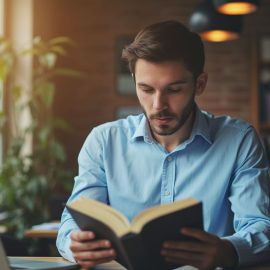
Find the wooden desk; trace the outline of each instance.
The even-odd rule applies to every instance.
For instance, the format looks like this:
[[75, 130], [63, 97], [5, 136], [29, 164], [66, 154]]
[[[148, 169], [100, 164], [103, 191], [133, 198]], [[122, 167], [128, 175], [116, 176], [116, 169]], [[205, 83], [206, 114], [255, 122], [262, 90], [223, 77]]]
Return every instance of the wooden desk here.
[[52, 222], [47, 222], [37, 225], [34, 226], [30, 229], [26, 230], [24, 234], [26, 236], [24, 237], [35, 238], [51, 238], [56, 239], [58, 231], [60, 225], [60, 221], [50, 221]]
[[[124, 267], [115, 262], [111, 262], [111, 263], [102, 264], [93, 268], [96, 270], [126, 270]], [[270, 268], [270, 263], [260, 266], [252, 267], [239, 268], [239, 270], [269, 270]], [[189, 266], [185, 266], [181, 267], [174, 270], [197, 270], [199, 269]], [[217, 268], [217, 270], [219, 269], [221, 270], [221, 268]]]
[[[116, 262], [114, 261], [111, 262], [102, 264], [90, 269], [99, 270], [126, 270], [126, 268], [125, 268]], [[27, 259], [36, 260], [54, 262], [63, 262], [66, 260], [61, 257], [20, 257], [18, 258], [23, 258]]]
[[32, 229], [30, 229], [26, 231], [25, 230], [24, 235], [25, 237], [34, 239], [37, 241], [38, 249], [40, 250], [39, 253], [42, 256], [58, 256], [60, 255], [57, 249], [55, 244], [58, 231], [59, 230]]
[[[98, 270], [126, 270], [126, 268], [125, 268], [116, 262], [114, 261], [111, 262], [102, 264], [101, 264], [93, 268], [93, 269]], [[266, 263], [261, 265], [249, 267], [239, 268], [239, 270], [269, 270], [270, 268], [270, 262]], [[61, 257], [31, 257], [31, 259], [38, 260], [44, 260], [48, 261], [61, 262], [66, 261]], [[185, 267], [176, 268], [179, 270], [196, 270], [198, 269], [190, 266], [183, 266]], [[220, 269], [222, 268], [217, 268], [217, 270]]]
[[25, 236], [25, 237], [34, 238], [49, 238], [56, 239], [58, 231], [59, 230], [50, 230], [34, 229], [30, 229], [24, 232]]

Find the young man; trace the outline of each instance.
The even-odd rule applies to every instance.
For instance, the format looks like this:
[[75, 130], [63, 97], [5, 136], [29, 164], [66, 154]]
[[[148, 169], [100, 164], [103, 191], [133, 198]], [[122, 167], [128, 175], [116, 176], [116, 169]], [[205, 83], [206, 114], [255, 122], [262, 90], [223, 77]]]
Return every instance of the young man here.
[[[195, 97], [203, 94], [207, 81], [207, 75], [204, 71], [204, 50], [202, 42], [198, 35], [189, 31], [184, 25], [174, 21], [167, 21], [148, 26], [142, 30], [131, 44], [124, 49], [123, 56], [127, 60], [136, 85], [137, 96], [142, 107], [144, 114], [105, 124], [94, 128], [86, 140], [79, 155], [79, 173], [76, 179], [70, 202], [82, 195], [87, 196], [108, 204], [125, 214], [130, 219], [147, 207], [175, 201], [188, 197], [193, 197], [203, 202], [205, 231], [185, 228], [178, 232], [195, 238], [197, 242], [165, 242], [160, 252], [166, 260], [185, 265], [191, 265], [201, 269], [212, 269], [218, 266], [227, 267], [257, 263], [267, 259], [270, 251], [269, 239], [270, 235], [269, 175], [267, 161], [261, 144], [252, 126], [242, 121], [225, 116], [217, 117], [202, 111], [196, 106]], [[57, 245], [60, 252], [65, 258], [79, 262], [86, 269], [103, 262], [113, 260], [117, 255], [108, 240], [95, 240], [95, 232], [83, 232], [78, 229], [69, 213], [65, 210], [62, 217], [62, 224], [58, 234]]]

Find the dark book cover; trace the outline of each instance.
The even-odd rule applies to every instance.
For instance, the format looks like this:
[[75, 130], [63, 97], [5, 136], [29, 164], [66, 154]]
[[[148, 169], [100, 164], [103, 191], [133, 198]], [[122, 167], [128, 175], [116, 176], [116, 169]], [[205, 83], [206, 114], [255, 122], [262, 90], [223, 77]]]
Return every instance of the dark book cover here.
[[203, 229], [202, 207], [202, 203], [199, 203], [192, 206], [158, 217], [147, 223], [144, 226], [139, 234], [129, 233], [119, 238], [115, 234], [112, 229], [102, 223], [94, 218], [81, 213], [67, 206], [71, 214], [81, 230], [93, 230], [98, 238], [106, 239], [110, 240], [116, 250], [118, 257], [117, 261], [130, 270], [169, 270], [180, 266], [166, 262], [160, 254], [161, 248], [164, 241], [173, 240], [173, 241], [182, 240], [192, 240], [180, 234], [180, 228], [185, 227], [189, 227]]
[[[176, 241], [179, 240], [193, 240], [180, 234], [180, 229], [183, 227], [189, 227], [203, 229], [202, 204], [200, 203], [195, 205], [160, 217], [151, 221], [144, 226], [140, 234], [135, 236], [141, 240], [136, 239], [137, 245], [132, 245], [128, 242], [132, 240], [126, 240], [125, 235], [122, 241], [129, 256], [132, 266], [134, 266], [133, 270], [151, 270], [149, 269], [158, 270], [173, 269], [180, 266], [166, 262], [160, 254], [163, 242], [170, 240]], [[142, 248], [144, 251], [138, 250]]]
[[117, 254], [117, 261], [127, 268], [128, 269], [132, 269], [129, 263], [129, 261], [127, 257], [126, 252], [123, 248], [121, 241], [117, 236], [112, 229], [93, 217], [84, 214], [71, 208], [67, 205], [67, 208], [70, 213], [81, 230], [89, 230], [94, 232], [96, 236], [97, 239], [105, 239], [110, 240], [110, 241], [115, 249]]

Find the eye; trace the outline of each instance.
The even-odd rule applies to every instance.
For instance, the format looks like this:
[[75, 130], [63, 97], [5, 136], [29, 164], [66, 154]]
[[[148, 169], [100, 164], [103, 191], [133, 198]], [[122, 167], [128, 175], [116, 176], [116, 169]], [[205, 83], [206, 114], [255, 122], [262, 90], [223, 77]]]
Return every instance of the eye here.
[[154, 89], [148, 86], [139, 86], [139, 88], [142, 92], [150, 94], [151, 93], [155, 90]]
[[182, 88], [178, 86], [176, 87], [168, 87], [167, 90], [169, 93], [178, 93], [182, 91]]

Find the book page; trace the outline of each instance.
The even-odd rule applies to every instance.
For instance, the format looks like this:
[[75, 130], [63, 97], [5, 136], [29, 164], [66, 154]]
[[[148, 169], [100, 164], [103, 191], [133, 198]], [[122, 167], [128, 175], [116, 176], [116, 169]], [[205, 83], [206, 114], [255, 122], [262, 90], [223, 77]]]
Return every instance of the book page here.
[[199, 203], [200, 202], [192, 198], [188, 198], [188, 199], [177, 201], [173, 203], [154, 206], [143, 211], [133, 219], [131, 227], [132, 227], [131, 231], [135, 233], [139, 233], [144, 225], [150, 221], [155, 219], [156, 218], [175, 212], [175, 211], [187, 208], [187, 207], [195, 205]]
[[121, 236], [125, 234], [129, 229], [130, 228], [130, 224], [127, 218], [119, 212], [110, 206], [95, 200], [84, 197], [82, 197], [77, 200], [69, 204], [69, 207], [88, 216], [90, 216], [99, 221], [105, 224], [113, 230], [117, 236]]

